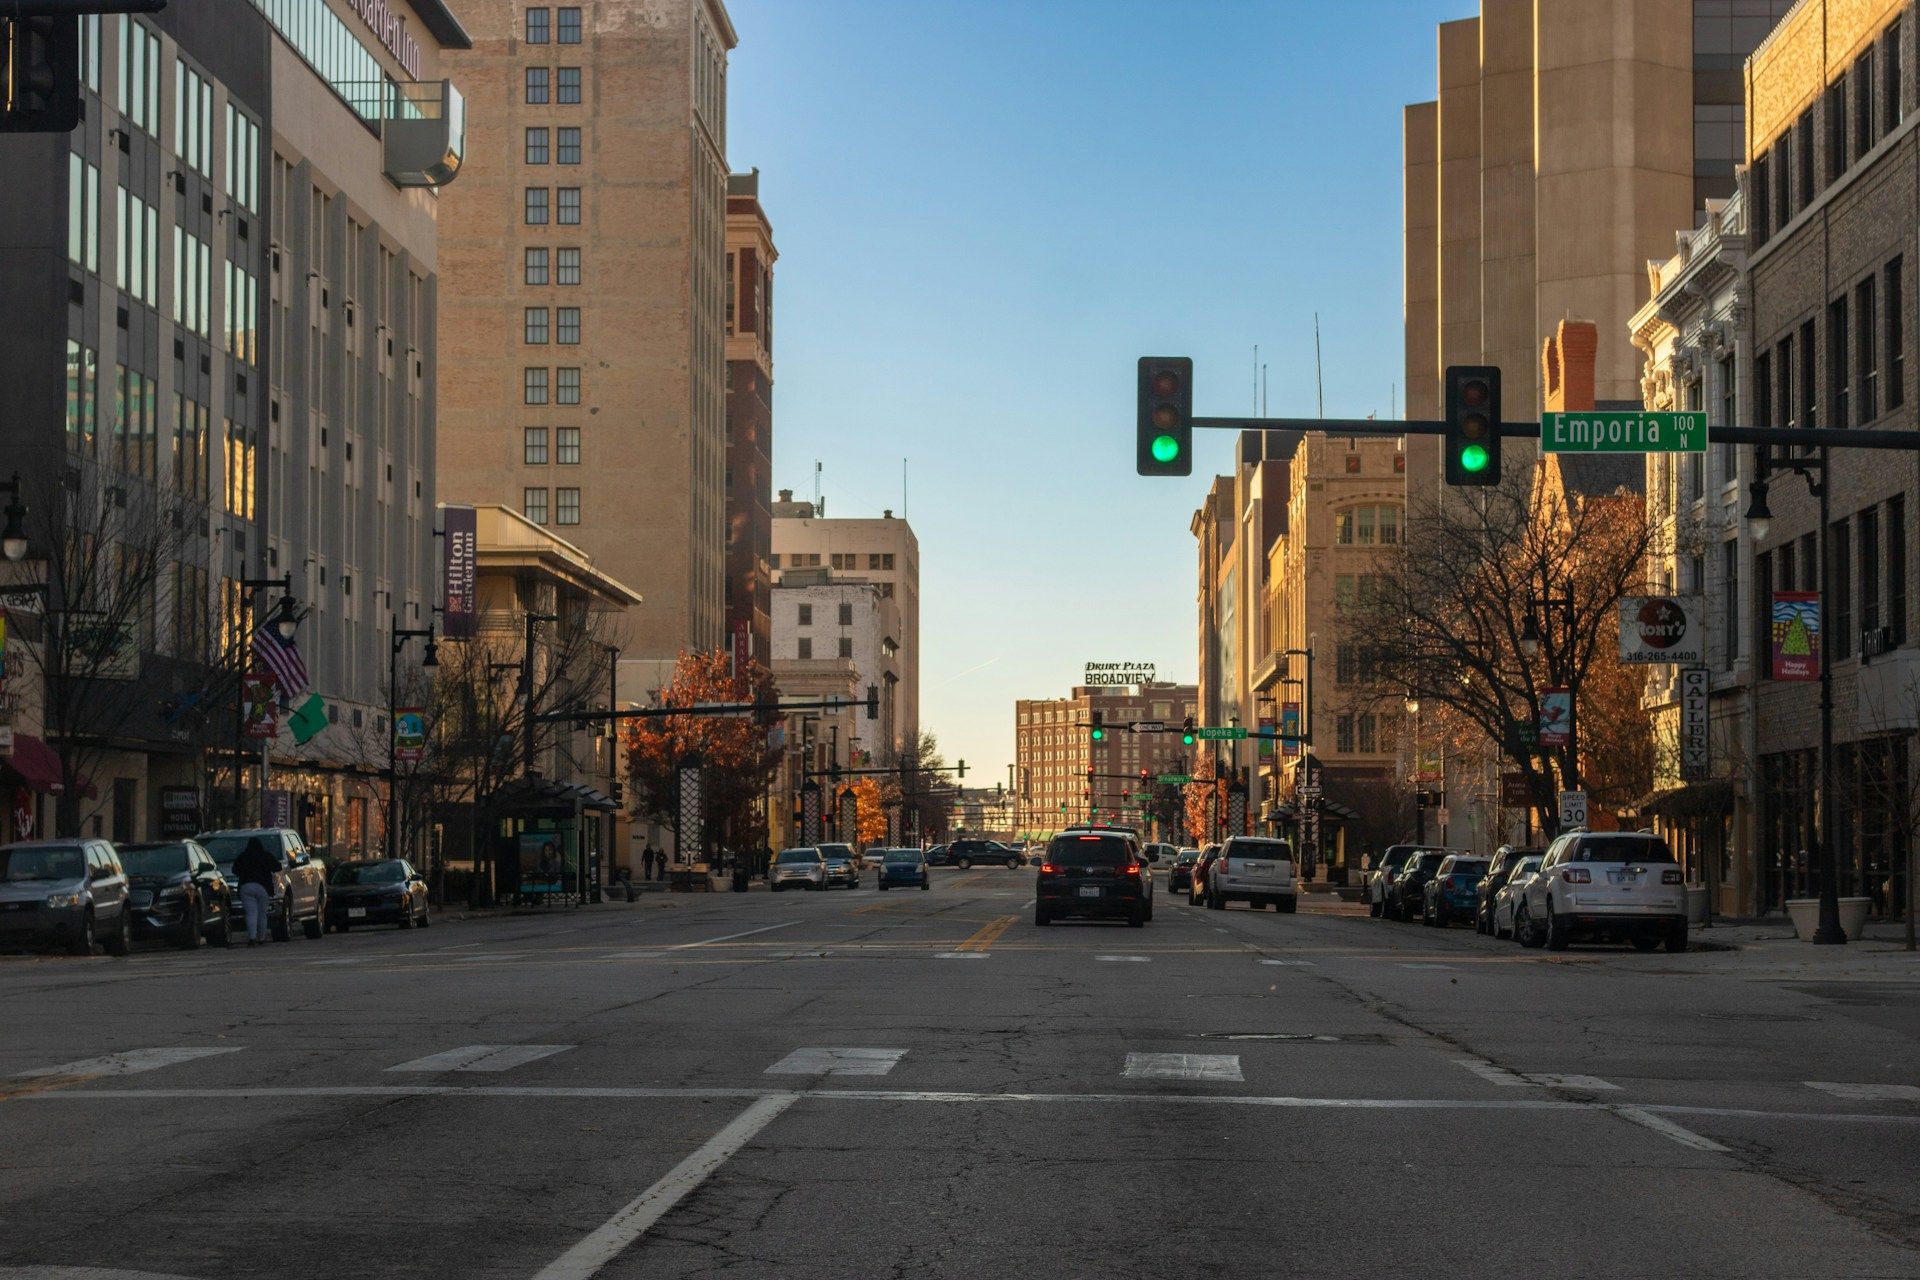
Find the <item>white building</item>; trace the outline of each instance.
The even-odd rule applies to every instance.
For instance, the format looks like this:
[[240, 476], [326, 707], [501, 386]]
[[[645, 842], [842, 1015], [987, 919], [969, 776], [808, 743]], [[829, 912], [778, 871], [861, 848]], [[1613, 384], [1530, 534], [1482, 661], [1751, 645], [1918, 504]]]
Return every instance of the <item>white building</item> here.
[[771, 593], [772, 665], [775, 672], [798, 669], [793, 664], [830, 660], [852, 662], [855, 697], [865, 698], [869, 689], [875, 690], [880, 708], [877, 719], [869, 720], [862, 711], [853, 730], [858, 740], [841, 744], [840, 764], [891, 765], [906, 742], [899, 729], [901, 611], [896, 597], [877, 582], [833, 580], [831, 569], [793, 569]]

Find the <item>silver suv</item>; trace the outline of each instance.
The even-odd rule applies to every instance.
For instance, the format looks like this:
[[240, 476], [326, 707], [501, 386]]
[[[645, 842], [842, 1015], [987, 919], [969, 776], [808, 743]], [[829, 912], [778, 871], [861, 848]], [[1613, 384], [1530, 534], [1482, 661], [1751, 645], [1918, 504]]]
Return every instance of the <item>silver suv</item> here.
[[77, 955], [91, 955], [97, 938], [112, 955], [127, 955], [132, 940], [127, 876], [112, 845], [104, 839], [80, 838], [23, 842], [0, 846], [0, 947], [59, 945]]
[[1515, 934], [1525, 941], [1540, 939], [1549, 950], [1564, 950], [1576, 937], [1606, 940], [1629, 939], [1637, 950], [1651, 950], [1663, 942], [1670, 952], [1684, 951], [1688, 944], [1684, 876], [1666, 841], [1651, 832], [1572, 832], [1560, 836], [1549, 846], [1538, 874], [1527, 884], [1518, 911]]
[[1257, 837], [1234, 836], [1229, 838], [1208, 871], [1207, 905], [1214, 910], [1223, 909], [1229, 900], [1242, 899], [1256, 910], [1270, 904], [1278, 911], [1290, 913], [1296, 911], [1298, 890], [1293, 849], [1286, 840]]
[[776, 857], [770, 868], [770, 889], [775, 892], [794, 887], [813, 890], [824, 890], [827, 886], [827, 873], [826, 862], [818, 848], [807, 847], [783, 850]]

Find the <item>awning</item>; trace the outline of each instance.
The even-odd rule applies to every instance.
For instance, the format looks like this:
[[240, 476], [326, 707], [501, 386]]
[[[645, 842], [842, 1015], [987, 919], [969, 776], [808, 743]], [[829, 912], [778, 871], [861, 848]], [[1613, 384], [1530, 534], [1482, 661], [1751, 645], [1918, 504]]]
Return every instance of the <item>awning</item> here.
[[1642, 798], [1636, 806], [1640, 814], [1680, 819], [1723, 815], [1731, 809], [1735, 796], [1732, 780], [1716, 779], [1657, 790]]
[[[47, 794], [61, 794], [65, 789], [61, 758], [41, 738], [16, 731], [11, 755], [0, 760], [5, 769], [0, 776], [10, 775], [32, 790]], [[80, 774], [78, 790], [90, 798], [96, 794], [89, 778]]]
[[577, 801], [583, 810], [603, 812], [617, 812], [620, 806], [596, 789], [580, 784], [523, 776], [505, 784], [494, 792], [489, 801], [489, 808], [496, 809], [518, 807], [570, 807]]

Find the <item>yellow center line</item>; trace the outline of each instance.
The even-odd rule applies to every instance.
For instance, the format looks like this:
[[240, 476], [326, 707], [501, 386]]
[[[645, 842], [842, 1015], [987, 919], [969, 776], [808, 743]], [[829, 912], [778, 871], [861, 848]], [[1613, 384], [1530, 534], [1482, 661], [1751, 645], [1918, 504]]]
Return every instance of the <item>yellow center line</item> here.
[[70, 1087], [101, 1078], [99, 1073], [43, 1077], [0, 1091], [0, 1102]]
[[1002, 916], [988, 923], [955, 948], [959, 952], [976, 951], [985, 951], [1016, 921], [1017, 917], [1011, 916]]

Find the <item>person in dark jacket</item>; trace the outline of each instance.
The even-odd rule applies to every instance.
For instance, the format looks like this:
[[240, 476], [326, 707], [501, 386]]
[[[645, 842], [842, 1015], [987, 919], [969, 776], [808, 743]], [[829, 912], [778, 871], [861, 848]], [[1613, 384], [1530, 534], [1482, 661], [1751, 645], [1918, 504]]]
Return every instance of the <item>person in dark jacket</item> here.
[[240, 884], [249, 947], [264, 944], [268, 939], [268, 908], [278, 863], [268, 849], [264, 840], [257, 836], [249, 839], [248, 844], [234, 862], [234, 873]]

